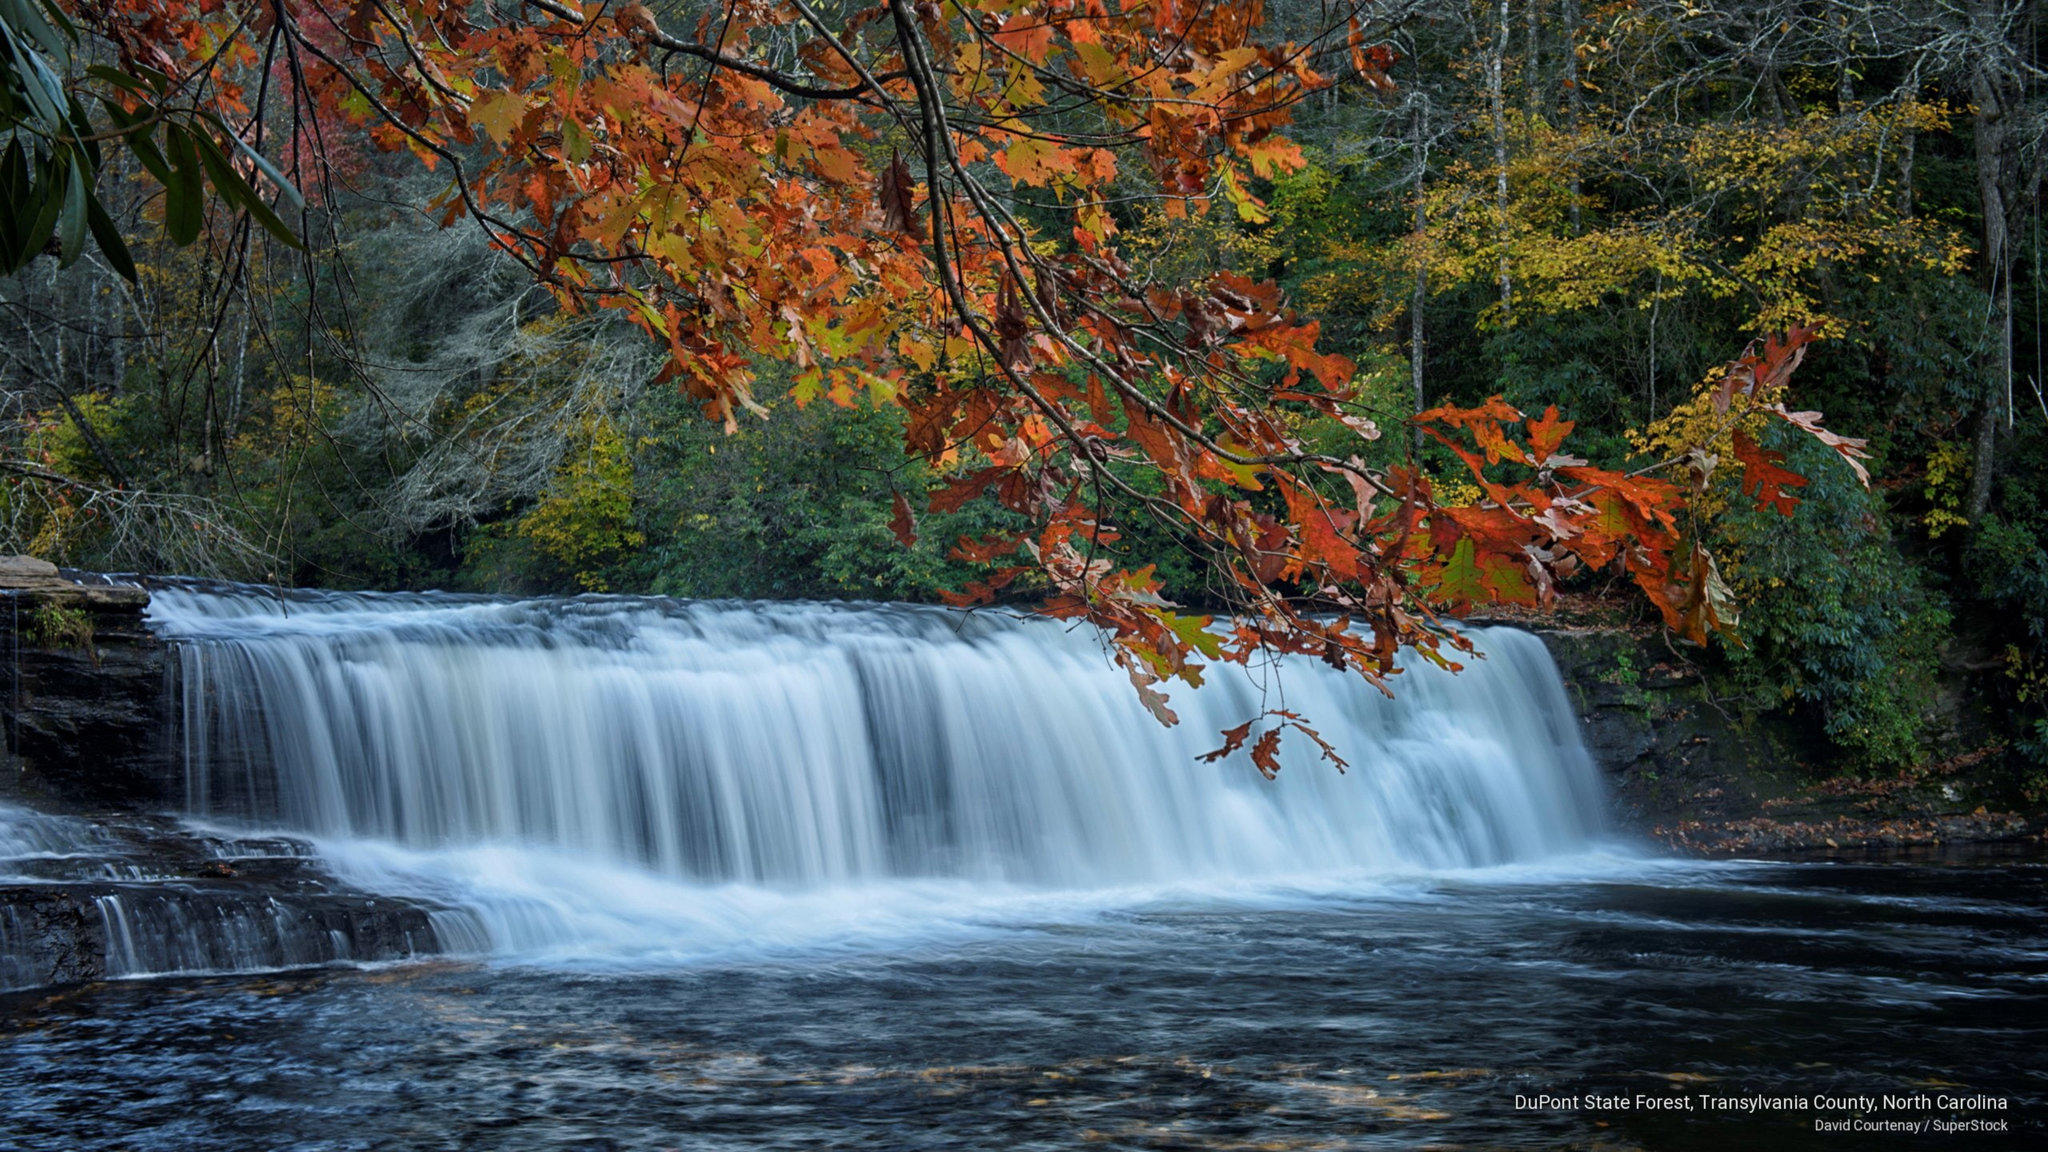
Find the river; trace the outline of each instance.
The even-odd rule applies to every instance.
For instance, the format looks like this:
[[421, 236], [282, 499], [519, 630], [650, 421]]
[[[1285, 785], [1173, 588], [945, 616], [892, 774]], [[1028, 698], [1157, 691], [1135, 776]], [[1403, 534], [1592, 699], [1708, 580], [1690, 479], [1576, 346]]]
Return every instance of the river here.
[[[350, 886], [432, 906], [438, 959], [235, 973], [282, 953], [244, 915], [227, 946], [179, 947], [209, 931], [207, 915], [140, 880], [101, 898], [117, 980], [0, 995], [0, 1148], [276, 1149], [1039, 1148], [1333, 1149], [1383, 1147], [1788, 1148], [2041, 1146], [2048, 1081], [2048, 868], [2023, 861], [1976, 866], [1678, 861], [1614, 834], [1552, 666], [1532, 637], [1493, 629], [1464, 673], [1411, 669], [1390, 700], [1326, 670], [1227, 671], [1173, 697], [1180, 727], [1157, 726], [1090, 636], [1044, 623], [899, 607], [265, 593], [195, 586], [157, 594], [156, 625], [178, 645], [189, 826], [296, 836]], [[1199, 762], [1219, 731], [1281, 703], [1310, 717], [1352, 760], [1342, 774], [1294, 742], [1276, 782], [1236, 759]]]

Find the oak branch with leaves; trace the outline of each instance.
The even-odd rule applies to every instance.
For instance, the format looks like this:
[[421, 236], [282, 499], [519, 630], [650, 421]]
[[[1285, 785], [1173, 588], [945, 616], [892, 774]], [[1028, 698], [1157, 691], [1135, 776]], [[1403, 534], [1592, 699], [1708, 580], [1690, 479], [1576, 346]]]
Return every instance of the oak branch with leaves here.
[[[448, 226], [467, 217], [571, 310], [615, 309], [668, 351], [662, 376], [729, 426], [761, 410], [757, 365], [794, 364], [796, 401], [900, 406], [908, 451], [942, 476], [929, 507], [997, 500], [1024, 527], [954, 545], [984, 576], [954, 594], [965, 605], [1029, 588], [1039, 612], [1097, 624], [1153, 713], [1172, 723], [1163, 681], [1199, 683], [1204, 663], [1296, 652], [1353, 670], [1384, 690], [1403, 649], [1444, 664], [1471, 647], [1448, 616], [1483, 602], [1543, 603], [1574, 569], [1624, 570], [1679, 633], [1700, 642], [1736, 614], [1687, 513], [1728, 443], [1755, 498], [1788, 510], [1801, 482], [1751, 438], [1758, 414], [1791, 421], [1853, 459], [1861, 449], [1781, 402], [1806, 333], [1761, 342], [1712, 383], [1716, 417], [1668, 459], [1629, 474], [1595, 467], [1565, 451], [1572, 424], [1552, 409], [1532, 419], [1503, 401], [1413, 413], [1370, 409], [1351, 361], [1318, 349], [1318, 323], [1293, 312], [1276, 287], [1225, 271], [1198, 283], [1157, 282], [1120, 253], [1119, 230], [1139, 205], [1171, 216], [1220, 210], [1261, 221], [1260, 183], [1304, 164], [1284, 133], [1293, 104], [1334, 82], [1390, 93], [1393, 55], [1354, 11], [1299, 44], [1263, 39], [1261, 5], [1172, 0], [898, 0], [828, 9], [809, 0], [743, 0], [679, 15], [628, 3], [271, 0], [265, 3], [112, 0], [64, 5], [98, 63], [56, 68], [73, 112], [34, 130], [85, 160], [90, 138], [125, 139], [167, 188], [163, 222], [173, 239], [187, 239], [198, 173], [273, 233], [291, 226], [298, 187], [317, 184], [329, 126], [346, 123], [446, 180], [432, 211]], [[1126, 565], [1117, 541], [1140, 518], [1162, 523], [1205, 567], [1220, 613], [1200, 614], [1167, 602], [1152, 568]], [[1401, 421], [1450, 448], [1481, 497], [1442, 503], [1419, 461], [1369, 467], [1362, 446]], [[1270, 775], [1283, 727], [1317, 738], [1303, 717], [1277, 710], [1254, 743], [1254, 762]], [[1358, 451], [1311, 448], [1301, 429], [1318, 420], [1351, 430]], [[169, 108], [172, 154], [165, 165], [148, 142]], [[920, 509], [900, 499], [893, 528], [912, 539]], [[1224, 753], [1252, 740], [1252, 723], [1225, 733]]]

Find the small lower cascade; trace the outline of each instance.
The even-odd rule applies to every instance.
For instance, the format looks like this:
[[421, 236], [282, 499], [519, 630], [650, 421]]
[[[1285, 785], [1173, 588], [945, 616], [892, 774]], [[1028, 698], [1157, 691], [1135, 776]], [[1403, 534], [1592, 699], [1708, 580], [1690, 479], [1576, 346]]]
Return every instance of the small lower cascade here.
[[404, 959], [457, 946], [475, 950], [481, 930], [459, 910], [366, 895], [339, 881], [303, 840], [209, 830], [167, 817], [126, 814], [87, 818], [0, 804], [0, 991], [56, 983], [168, 973], [277, 970], [338, 962]]
[[[616, 597], [526, 600], [433, 594], [343, 594], [182, 583], [155, 591], [151, 623], [174, 647], [188, 827], [308, 845], [341, 882], [322, 904], [107, 873], [90, 906], [105, 936], [104, 974], [278, 967], [439, 951], [573, 957], [687, 957], [844, 938], [921, 938], [973, 924], [1044, 916], [1044, 902], [1112, 892], [1231, 888], [1301, 878], [1433, 872], [1527, 861], [1585, 849], [1600, 830], [1601, 795], [1553, 664], [1535, 637], [1502, 628], [1476, 631], [1483, 657], [1456, 675], [1420, 662], [1395, 678], [1391, 700], [1354, 677], [1305, 661], [1264, 668], [1211, 667], [1206, 685], [1172, 692], [1180, 726], [1164, 728], [1144, 709], [1091, 630], [1008, 614], [894, 605], [698, 602]], [[1285, 742], [1279, 779], [1262, 779], [1243, 753], [1205, 764], [1221, 732], [1281, 706], [1306, 716], [1350, 761], [1340, 773], [1298, 737]], [[50, 830], [27, 819], [0, 826], [0, 846], [27, 880]], [[339, 892], [388, 895], [375, 912]]]

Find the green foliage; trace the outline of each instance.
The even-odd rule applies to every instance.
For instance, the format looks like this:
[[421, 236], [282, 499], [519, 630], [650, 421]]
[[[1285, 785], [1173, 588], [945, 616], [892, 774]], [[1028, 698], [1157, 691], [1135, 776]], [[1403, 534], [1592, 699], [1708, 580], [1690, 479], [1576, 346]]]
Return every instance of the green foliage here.
[[1966, 557], [1976, 595], [1997, 608], [2034, 647], [2048, 640], [2048, 544], [2048, 446], [2037, 438], [2022, 444], [2010, 459], [1999, 484], [1997, 510], [1972, 533]]
[[92, 614], [83, 609], [46, 602], [30, 612], [22, 630], [22, 641], [27, 647], [88, 652], [97, 663], [97, 651], [94, 644], [95, 626]]
[[[281, 243], [296, 247], [301, 242], [238, 167], [245, 164], [262, 173], [290, 207], [302, 207], [298, 193], [277, 168], [212, 113], [194, 109], [169, 77], [145, 67], [127, 73], [102, 65], [80, 67], [78, 26], [50, 0], [11, 0], [0, 8], [0, 182], [0, 274], [15, 272], [53, 246], [62, 267], [77, 263], [91, 240], [114, 270], [134, 282], [137, 263], [108, 210], [99, 182], [109, 157], [100, 144], [125, 145], [138, 164], [165, 187], [165, 234], [178, 246], [193, 244], [202, 230], [208, 185], [217, 199], [241, 210]], [[107, 118], [96, 124], [87, 107], [98, 104]]]
[[478, 535], [466, 581], [480, 587], [572, 588], [598, 592], [614, 590], [615, 573], [647, 539], [634, 525], [633, 466], [625, 437], [607, 421], [590, 419], [577, 431], [568, 454], [538, 501], [517, 520], [487, 526]]
[[1817, 712], [1826, 735], [1857, 763], [1874, 768], [1911, 764], [1921, 757], [1930, 728], [1942, 652], [1951, 621], [1950, 608], [1900, 552], [1886, 524], [1882, 502], [1856, 484], [1826, 450], [1794, 436], [1773, 435], [1767, 446], [1786, 452], [1793, 468], [1812, 479], [1790, 518], [1746, 501], [1725, 511], [1713, 529], [1729, 541], [1726, 577], [1747, 606], [1741, 626], [1746, 646], [1729, 654], [1737, 675], [1763, 704], [1798, 701]]
[[631, 565], [631, 586], [678, 596], [928, 600], [969, 578], [969, 569], [945, 555], [955, 539], [993, 530], [1001, 514], [984, 508], [921, 516], [916, 545], [905, 548], [890, 530], [896, 494], [905, 493], [918, 505], [928, 480], [919, 466], [903, 457], [899, 410], [779, 402], [766, 420], [745, 419], [731, 436], [703, 418], [691, 401], [662, 390], [645, 397], [635, 412], [640, 424], [633, 468], [641, 497], [636, 520], [650, 543]]
[[1998, 636], [2005, 640], [2004, 673], [1994, 687], [1993, 705], [2014, 741], [2020, 790], [2034, 801], [2048, 800], [2048, 542], [2048, 452], [2048, 445], [2032, 437], [2014, 455], [2000, 483], [1996, 510], [1971, 532], [1964, 559], [1972, 590], [1991, 610], [2001, 625]]

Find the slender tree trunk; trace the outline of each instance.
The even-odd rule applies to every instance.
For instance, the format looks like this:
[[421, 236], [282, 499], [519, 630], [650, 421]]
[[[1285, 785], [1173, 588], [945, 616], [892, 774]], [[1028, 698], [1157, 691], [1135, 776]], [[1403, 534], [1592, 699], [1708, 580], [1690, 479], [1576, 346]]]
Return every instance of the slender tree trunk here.
[[1499, 244], [1498, 279], [1503, 323], [1511, 323], [1513, 318], [1513, 290], [1508, 245], [1510, 230], [1509, 221], [1508, 141], [1504, 87], [1504, 68], [1511, 30], [1509, 0], [1497, 0], [1497, 29], [1488, 63], [1488, 86], [1495, 168]]
[[1648, 330], [1648, 370], [1647, 374], [1648, 418], [1654, 420], [1661, 414], [1658, 404], [1657, 382], [1658, 360], [1658, 324], [1661, 310], [1662, 274], [1661, 270], [1657, 273]]
[[1525, 79], [1525, 104], [1528, 115], [1533, 118], [1541, 114], [1542, 106], [1540, 31], [1542, 0], [1527, 0], [1525, 7], [1526, 28]]
[[[1975, 156], [1983, 217], [1983, 283], [1989, 302], [1988, 326], [1993, 345], [1993, 364], [1979, 413], [1973, 448], [1973, 469], [1966, 510], [1967, 520], [1976, 525], [1989, 510], [2001, 425], [2009, 419], [2013, 371], [2009, 213], [2011, 201], [2008, 109], [1999, 80], [1980, 67], [1973, 75]], [[1978, 12], [1984, 14], [1987, 6], [1979, 4]]]
[[[1428, 124], [1427, 105], [1418, 98], [1414, 118], [1414, 144], [1413, 237], [1415, 248], [1415, 263], [1411, 293], [1410, 332], [1411, 381], [1415, 411], [1419, 413], [1426, 409], [1425, 372], [1426, 339], [1424, 314], [1427, 297], [1427, 277], [1421, 249], [1426, 239], [1427, 217], [1424, 199], [1424, 188], [1428, 163]], [[1412, 430], [1412, 452], [1419, 459], [1424, 447], [1424, 436], [1419, 426]]]
[[1571, 141], [1569, 188], [1570, 197], [1569, 210], [1572, 233], [1576, 236], [1582, 232], [1581, 204], [1582, 188], [1577, 156], [1578, 144], [1577, 136], [1581, 123], [1582, 103], [1576, 47], [1581, 18], [1580, 0], [1563, 0], [1562, 64], [1567, 123]]

